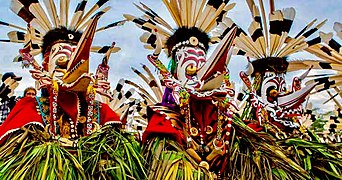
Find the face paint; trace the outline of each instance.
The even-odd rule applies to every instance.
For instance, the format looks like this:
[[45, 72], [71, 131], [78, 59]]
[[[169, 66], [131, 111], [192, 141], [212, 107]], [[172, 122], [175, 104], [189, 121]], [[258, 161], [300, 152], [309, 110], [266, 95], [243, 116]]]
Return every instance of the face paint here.
[[200, 48], [196, 47], [181, 47], [183, 48], [179, 48], [175, 54], [176, 61], [177, 65], [175, 76], [183, 85], [188, 86], [195, 88], [200, 88], [201, 84], [201, 83], [197, 76], [197, 72], [203, 67], [206, 62], [205, 58], [206, 54], [204, 50]]
[[266, 72], [263, 79], [261, 90], [261, 96], [263, 100], [266, 104], [266, 108], [268, 107], [272, 107], [276, 106], [276, 102], [278, 95], [283, 94], [286, 92], [286, 86], [284, 74], [277, 74], [273, 72]]
[[70, 60], [72, 54], [76, 47], [75, 45], [71, 45], [67, 43], [55, 43], [51, 48], [49, 58], [49, 65], [48, 69], [50, 74], [55, 73], [55, 77], [63, 77], [67, 68], [68, 63]]

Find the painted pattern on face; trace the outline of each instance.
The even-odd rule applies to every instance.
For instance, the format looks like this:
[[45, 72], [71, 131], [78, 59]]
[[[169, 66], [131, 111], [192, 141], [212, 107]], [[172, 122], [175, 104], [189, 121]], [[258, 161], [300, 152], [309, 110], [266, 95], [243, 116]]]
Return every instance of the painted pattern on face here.
[[55, 73], [55, 77], [59, 77], [64, 75], [67, 68], [68, 63], [70, 60], [71, 56], [74, 51], [76, 47], [76, 45], [72, 45], [67, 43], [55, 43], [51, 48], [49, 58], [49, 65], [48, 69], [50, 74]]
[[203, 67], [206, 62], [206, 52], [202, 49], [198, 47], [183, 47], [178, 49], [175, 55], [177, 66], [176, 72], [175, 75], [178, 80], [185, 86], [189, 86], [195, 88], [200, 88], [202, 84], [202, 82], [198, 79], [197, 74], [198, 71]]
[[294, 100], [287, 96], [291, 95], [286, 91], [285, 75], [283, 74], [277, 74], [273, 72], [266, 72], [264, 76], [264, 79], [262, 83], [261, 92], [261, 96], [265, 105], [266, 110], [268, 111], [269, 115], [273, 120], [278, 122], [287, 127], [296, 128], [300, 127], [298, 123], [292, 121], [292, 117], [295, 117], [300, 115], [301, 107], [299, 106], [292, 106], [287, 108], [279, 104], [279, 98], [286, 97], [290, 98], [288, 100], [288, 101], [292, 101]]
[[266, 108], [267, 110], [269, 106], [273, 108], [278, 105], [277, 104], [276, 100], [278, 96], [278, 95], [283, 94], [286, 92], [286, 84], [284, 78], [284, 74], [277, 74], [273, 72], [266, 72], [264, 76], [264, 79], [262, 83], [261, 92], [261, 96], [263, 100], [266, 104]]

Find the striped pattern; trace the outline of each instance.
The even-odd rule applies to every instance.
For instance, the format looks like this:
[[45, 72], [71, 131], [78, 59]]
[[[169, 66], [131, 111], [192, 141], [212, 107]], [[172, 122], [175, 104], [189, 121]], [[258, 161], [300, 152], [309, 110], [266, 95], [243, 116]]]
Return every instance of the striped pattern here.
[[[315, 81], [326, 80], [328, 83], [328, 85], [316, 87], [316, 92], [320, 92], [326, 90], [330, 97], [324, 103], [329, 102], [327, 101], [333, 100], [337, 106], [341, 108], [341, 103], [336, 100], [337, 95], [338, 96], [342, 97], [341, 89], [342, 83], [342, 47], [340, 43], [333, 37], [333, 33], [319, 32], [321, 43], [317, 44], [306, 49], [307, 52], [311, 53], [322, 60], [313, 62], [315, 69], [319, 69], [330, 70], [331, 74], [327, 74], [322, 77], [312, 77], [311, 82]], [[336, 22], [333, 28], [336, 32], [337, 37], [341, 37], [342, 27], [341, 23]], [[310, 63], [306, 61], [295, 62], [299, 66], [305, 66]]]
[[[284, 57], [303, 50], [320, 43], [321, 39], [315, 37], [316, 41], [310, 41], [308, 38], [322, 26], [327, 21], [323, 21], [312, 28], [311, 28], [316, 20], [310, 23], [299, 32], [294, 38], [289, 35], [296, 13], [294, 8], [286, 8], [282, 10], [273, 10], [268, 14], [269, 20], [266, 19], [266, 13], [264, 9], [264, 4], [262, 3], [258, 5], [252, 0], [247, 1], [252, 15], [252, 21], [248, 29], [248, 34], [242, 30], [238, 30], [236, 36], [234, 54], [246, 56], [256, 59], [262, 59], [270, 57]], [[231, 19], [226, 19], [223, 26], [231, 27], [236, 26]], [[271, 3], [271, 10], [275, 4]], [[266, 28], [269, 27], [269, 30]]]
[[147, 106], [154, 105], [162, 101], [163, 91], [164, 88], [159, 81], [152, 72], [146, 65], [142, 64], [142, 67], [144, 71], [143, 73], [136, 69], [132, 68], [133, 72], [137, 74], [142, 80], [143, 84], [141, 85], [136, 83], [129, 80], [124, 80], [125, 84], [129, 85], [136, 89], [136, 91], [142, 100], [137, 100], [136, 98], [136, 103], [129, 110], [128, 115], [129, 117], [128, 122], [129, 122], [127, 126], [129, 126], [130, 130], [144, 130], [147, 125], [147, 115], [146, 117], [147, 110]]

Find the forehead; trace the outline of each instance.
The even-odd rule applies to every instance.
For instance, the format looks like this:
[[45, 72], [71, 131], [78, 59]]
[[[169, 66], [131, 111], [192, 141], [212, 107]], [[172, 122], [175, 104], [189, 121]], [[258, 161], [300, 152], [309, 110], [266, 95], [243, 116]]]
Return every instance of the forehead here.
[[36, 93], [36, 90], [32, 89], [30, 89], [26, 91], [26, 94], [31, 93]]
[[202, 51], [206, 51], [204, 49], [198, 46], [193, 46], [187, 45], [189, 46], [185, 45], [183, 46], [182, 46], [179, 48], [177, 48], [177, 51], [182, 50], [193, 49], [197, 49], [195, 50], [200, 51], [201, 50]]
[[60, 43], [56, 43], [51, 46], [54, 47], [74, 47], [77, 46], [71, 43], [63, 42], [58, 42]]
[[200, 55], [204, 56], [206, 53], [207, 52], [203, 49], [199, 47], [189, 46], [184, 46], [182, 47], [177, 49], [176, 53], [174, 54], [183, 53], [188, 53], [193, 54]]

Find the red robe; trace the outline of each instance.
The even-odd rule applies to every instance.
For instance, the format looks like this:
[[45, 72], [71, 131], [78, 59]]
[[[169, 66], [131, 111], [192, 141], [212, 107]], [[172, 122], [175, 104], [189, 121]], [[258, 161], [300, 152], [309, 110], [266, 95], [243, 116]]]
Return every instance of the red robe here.
[[[204, 132], [206, 131], [206, 126], [212, 126], [214, 131], [216, 131], [217, 123], [217, 108], [212, 103], [212, 97], [201, 97], [201, 98], [191, 95], [190, 100], [190, 104], [191, 117], [195, 119], [196, 122], [191, 122], [194, 126]], [[171, 137], [179, 142], [179, 143], [183, 144], [187, 143], [182, 129], [176, 129], [169, 119], [166, 119], [164, 115], [157, 112], [154, 112], [149, 109], [147, 113], [149, 121], [148, 125], [143, 135], [143, 141], [146, 142], [150, 138], [156, 136], [162, 136]], [[185, 128], [184, 119], [181, 119], [182, 123], [180, 128]], [[210, 137], [206, 137], [206, 134], [204, 133], [204, 139], [207, 140]]]
[[[18, 102], [12, 110], [9, 115], [5, 121], [0, 127], [0, 144], [4, 143], [3, 142], [9, 134], [18, 130], [22, 127], [32, 124], [38, 125], [44, 128], [45, 127], [39, 108], [38, 103], [36, 99], [31, 97], [25, 97]], [[100, 103], [100, 125], [113, 124], [121, 124], [119, 116], [106, 104]], [[64, 95], [59, 94], [58, 104], [74, 121], [77, 115], [77, 109], [76, 102], [69, 98], [63, 97]]]

